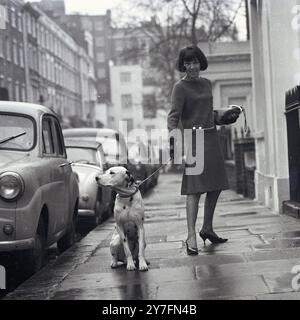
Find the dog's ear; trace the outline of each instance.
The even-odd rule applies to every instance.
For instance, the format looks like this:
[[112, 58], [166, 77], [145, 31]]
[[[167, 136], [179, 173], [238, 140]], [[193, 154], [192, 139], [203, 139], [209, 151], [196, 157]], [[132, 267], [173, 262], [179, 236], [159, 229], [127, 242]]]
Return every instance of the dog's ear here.
[[128, 184], [128, 186], [131, 186], [135, 181], [132, 175], [129, 171], [126, 171], [126, 176], [127, 174], [126, 180]]

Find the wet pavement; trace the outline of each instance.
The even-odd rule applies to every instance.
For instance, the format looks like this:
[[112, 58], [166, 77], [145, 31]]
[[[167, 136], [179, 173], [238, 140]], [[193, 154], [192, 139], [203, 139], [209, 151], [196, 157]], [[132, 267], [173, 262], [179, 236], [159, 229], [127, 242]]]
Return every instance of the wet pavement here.
[[[208, 244], [204, 246], [202, 240], [198, 236], [198, 246], [200, 251], [198, 256], [187, 256], [184, 244], [186, 236], [185, 197], [180, 195], [181, 175], [165, 174], [160, 176], [159, 185], [145, 196], [146, 218], [145, 228], [147, 244], [146, 255], [150, 263], [148, 272], [127, 272], [125, 266], [112, 270], [110, 266], [109, 242], [115, 225], [112, 218], [92, 231], [72, 248], [59, 256], [39, 272], [22, 284], [13, 292], [7, 295], [5, 299], [72, 300], [168, 300], [245, 299], [249, 300], [282, 299], [300, 299], [300, 226], [300, 220], [287, 216], [275, 214], [270, 210], [249, 199], [245, 199], [232, 191], [224, 191], [221, 195], [216, 210], [214, 227], [217, 234], [230, 239], [227, 243], [216, 245]], [[202, 224], [204, 196], [202, 196], [197, 224], [198, 230]]]

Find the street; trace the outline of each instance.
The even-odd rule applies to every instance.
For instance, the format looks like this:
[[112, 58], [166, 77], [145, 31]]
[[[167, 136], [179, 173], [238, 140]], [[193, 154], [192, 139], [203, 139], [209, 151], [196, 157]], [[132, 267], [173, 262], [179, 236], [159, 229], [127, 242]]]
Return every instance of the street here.
[[[161, 174], [157, 187], [144, 196], [146, 212], [145, 230], [147, 243], [146, 256], [150, 263], [149, 272], [129, 271], [124, 267], [112, 270], [110, 264], [109, 242], [114, 228], [114, 219], [108, 220], [89, 233], [71, 248], [59, 256], [4, 298], [8, 300], [80, 300], [165, 300], [248, 299], [252, 300], [277, 299], [299, 299], [300, 295], [298, 282], [300, 265], [300, 221], [289, 216], [275, 214], [269, 209], [252, 200], [244, 198], [230, 190], [222, 192], [216, 210], [214, 224], [216, 233], [222, 237], [228, 237], [229, 241], [225, 244], [211, 245], [208, 240], [205, 248], [202, 241], [198, 236], [198, 247], [201, 251], [198, 256], [187, 256], [184, 243], [186, 236], [185, 197], [180, 195], [181, 174]], [[204, 197], [202, 196], [197, 224], [199, 230], [202, 222]]]

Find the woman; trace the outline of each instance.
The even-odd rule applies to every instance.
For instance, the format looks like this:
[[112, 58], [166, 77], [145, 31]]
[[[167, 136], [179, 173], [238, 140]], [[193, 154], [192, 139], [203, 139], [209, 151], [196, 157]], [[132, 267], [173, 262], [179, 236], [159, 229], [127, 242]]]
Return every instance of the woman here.
[[[197, 175], [187, 175], [187, 164], [183, 176], [181, 190], [181, 195], [187, 195], [186, 204], [188, 234], [186, 242], [187, 255], [198, 255], [197, 242], [195, 228], [198, 212], [199, 201], [201, 194], [206, 193], [204, 212], [204, 219], [202, 228], [199, 234], [205, 243], [207, 238], [213, 243], [222, 243], [228, 240], [217, 236], [213, 229], [213, 218], [216, 205], [219, 196], [222, 190], [228, 189], [228, 182], [218, 135], [215, 125], [221, 123], [222, 116], [220, 111], [213, 110], [212, 84], [209, 80], [199, 76], [200, 72], [207, 69], [208, 65], [207, 59], [201, 50], [196, 46], [188, 46], [180, 51], [177, 66], [178, 71], [185, 73], [185, 76], [174, 85], [172, 96], [172, 107], [168, 117], [168, 129], [170, 132], [178, 127], [180, 119], [183, 129], [191, 129], [194, 131], [200, 127], [204, 129], [204, 162], [204, 169], [202, 173]], [[229, 123], [235, 122], [240, 113], [231, 113]], [[191, 149], [195, 149], [194, 142]]]

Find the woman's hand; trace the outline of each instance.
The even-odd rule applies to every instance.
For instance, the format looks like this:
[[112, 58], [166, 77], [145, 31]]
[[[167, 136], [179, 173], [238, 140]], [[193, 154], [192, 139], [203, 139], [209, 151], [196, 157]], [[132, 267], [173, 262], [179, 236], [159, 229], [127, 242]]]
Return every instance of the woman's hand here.
[[231, 124], [237, 121], [238, 117], [239, 119], [240, 112], [236, 111], [231, 111], [233, 112], [229, 114], [223, 122], [225, 123], [223, 124]]

